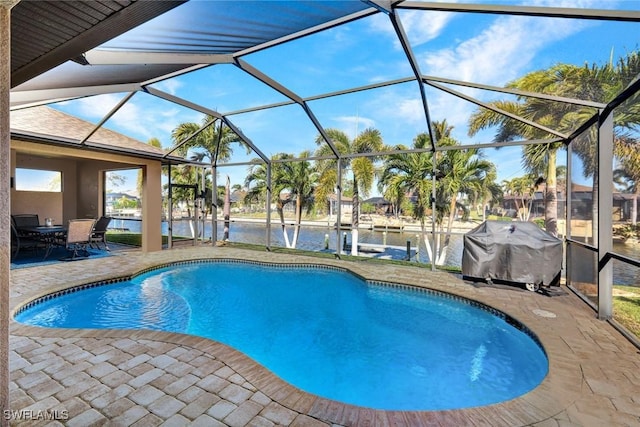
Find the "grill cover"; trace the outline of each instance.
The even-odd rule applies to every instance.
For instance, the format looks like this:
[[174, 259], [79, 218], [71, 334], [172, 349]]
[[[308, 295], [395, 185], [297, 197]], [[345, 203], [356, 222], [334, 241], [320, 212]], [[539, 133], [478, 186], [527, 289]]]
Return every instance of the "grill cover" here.
[[547, 286], [551, 284], [561, 271], [562, 259], [562, 241], [541, 229], [535, 223], [529, 222], [486, 221], [464, 235], [464, 244], [462, 260], [462, 276], [485, 279], [492, 279], [524, 283], [541, 284]]

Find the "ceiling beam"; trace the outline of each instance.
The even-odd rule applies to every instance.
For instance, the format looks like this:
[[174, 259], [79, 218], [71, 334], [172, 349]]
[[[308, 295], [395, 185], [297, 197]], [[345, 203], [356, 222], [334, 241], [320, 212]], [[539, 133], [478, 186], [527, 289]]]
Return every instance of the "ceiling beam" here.
[[54, 48], [30, 63], [12, 72], [11, 79], [11, 87], [15, 87], [73, 58], [80, 56], [84, 53], [125, 32], [184, 3], [186, 0], [169, 0], [165, 1], [136, 1], [110, 16], [61, 45]]
[[567, 139], [568, 135], [519, 116], [476, 99], [470, 96], [461, 93], [452, 89], [433, 82], [425, 81], [425, 83], [433, 87], [467, 101], [505, 116], [543, 131], [561, 138]]
[[397, 14], [393, 11], [389, 16], [392, 25], [400, 42], [409, 63], [413, 71], [415, 78], [419, 85], [419, 90], [426, 121], [428, 134], [430, 138], [431, 146], [434, 152], [437, 144], [435, 133], [433, 130], [428, 105], [425, 87], [421, 79], [421, 74], [417, 59], [414, 54], [401, 21]]
[[149, 52], [127, 51], [120, 51], [97, 49], [93, 49], [85, 53], [85, 58], [90, 65], [118, 65], [141, 64], [183, 64], [187, 65], [204, 64], [228, 64], [233, 63], [233, 56], [228, 54], [204, 54], [173, 52]]
[[437, 82], [444, 83], [496, 92], [509, 94], [517, 96], [528, 97], [553, 101], [594, 108], [604, 108], [607, 104], [596, 102], [558, 96], [521, 90], [512, 88], [499, 87], [450, 79], [431, 76], [422, 76], [423, 80], [427, 82]]
[[141, 90], [141, 85], [134, 83], [128, 84], [78, 87], [50, 89], [21, 91], [12, 91], [10, 94], [10, 105], [11, 109], [24, 108], [28, 106], [33, 106], [90, 96], [113, 93], [132, 92]]
[[337, 158], [339, 158], [340, 154], [337, 148], [308, 105], [301, 97], [281, 84], [277, 82], [243, 60], [239, 58], [236, 58], [236, 66], [250, 75], [301, 106], [307, 115]]

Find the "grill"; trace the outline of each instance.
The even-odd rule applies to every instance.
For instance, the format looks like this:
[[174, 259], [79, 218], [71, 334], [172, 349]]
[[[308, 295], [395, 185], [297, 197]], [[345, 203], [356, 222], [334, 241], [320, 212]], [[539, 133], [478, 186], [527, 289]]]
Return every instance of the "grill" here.
[[465, 278], [485, 280], [489, 282], [500, 281], [518, 284], [524, 284], [529, 290], [536, 291], [541, 286], [558, 285], [562, 264], [562, 241], [530, 222], [485, 221], [477, 227], [465, 234], [462, 261], [462, 273]]

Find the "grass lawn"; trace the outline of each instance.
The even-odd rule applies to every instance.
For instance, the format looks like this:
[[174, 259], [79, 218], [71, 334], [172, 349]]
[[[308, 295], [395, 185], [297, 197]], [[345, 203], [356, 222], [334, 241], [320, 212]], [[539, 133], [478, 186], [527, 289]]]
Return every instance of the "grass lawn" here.
[[614, 319], [635, 335], [640, 338], [640, 287], [622, 286], [614, 286], [613, 307]]
[[[132, 246], [141, 246], [141, 233], [135, 233], [115, 231], [110, 231], [106, 232], [106, 237], [108, 242]], [[188, 239], [191, 238], [180, 236], [173, 236], [173, 241]], [[168, 243], [168, 236], [164, 235], [162, 237], [162, 244], [164, 245]]]

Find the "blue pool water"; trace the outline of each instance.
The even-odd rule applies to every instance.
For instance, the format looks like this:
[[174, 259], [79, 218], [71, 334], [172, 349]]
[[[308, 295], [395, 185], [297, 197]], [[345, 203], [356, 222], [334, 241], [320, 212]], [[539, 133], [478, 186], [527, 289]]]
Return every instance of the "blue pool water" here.
[[347, 272], [309, 267], [284, 267], [227, 262], [182, 265], [159, 269], [136, 277], [130, 281], [85, 289], [47, 300], [24, 310], [15, 317], [17, 321], [33, 325], [68, 328], [129, 328], [162, 330], [196, 335], [226, 343], [251, 357], [288, 382], [308, 392], [346, 403], [386, 410], [439, 410], [480, 406], [508, 400], [528, 392], [541, 382], [548, 370], [548, 361], [542, 349], [529, 335], [488, 311], [456, 299], [416, 290], [367, 283]]

